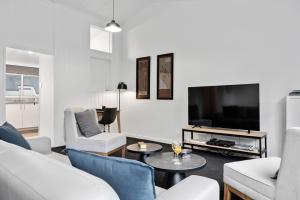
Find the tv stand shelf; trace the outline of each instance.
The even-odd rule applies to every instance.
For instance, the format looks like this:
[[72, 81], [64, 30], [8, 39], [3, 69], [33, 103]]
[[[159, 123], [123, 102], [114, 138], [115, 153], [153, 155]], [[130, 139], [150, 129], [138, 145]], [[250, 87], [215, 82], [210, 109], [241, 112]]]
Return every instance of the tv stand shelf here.
[[[252, 131], [249, 133], [246, 131], [223, 129], [210, 128], [189, 126], [187, 127], [182, 129], [182, 141], [183, 147], [185, 147], [190, 146], [193, 150], [195, 146], [205, 148], [217, 150], [221, 150], [251, 155], [262, 157], [263, 155], [267, 158], [267, 136], [266, 132]], [[197, 133], [214, 135], [218, 135], [227, 136], [238, 138], [240, 137], [242, 138], [246, 138], [256, 140], [260, 141], [259, 142], [259, 147], [251, 151], [251, 150], [238, 149], [233, 147], [226, 147], [213, 145], [209, 145], [204, 142], [199, 142], [201, 141], [194, 140], [194, 134]], [[185, 135], [190, 133], [190, 139], [186, 139]], [[262, 146], [263, 140], [264, 142], [264, 146]]]

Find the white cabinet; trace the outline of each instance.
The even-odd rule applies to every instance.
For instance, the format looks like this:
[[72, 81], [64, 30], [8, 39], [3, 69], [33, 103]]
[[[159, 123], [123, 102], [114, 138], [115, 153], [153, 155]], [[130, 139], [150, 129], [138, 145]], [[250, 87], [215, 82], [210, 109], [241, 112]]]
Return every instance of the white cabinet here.
[[39, 104], [35, 104], [31, 103], [32, 104], [23, 104], [23, 128], [27, 128], [38, 127], [39, 123]]
[[[6, 76], [6, 121], [7, 121], [17, 128], [35, 128], [39, 126], [39, 77], [35, 75], [15, 74], [11, 73], [7, 73]], [[23, 71], [27, 71], [24, 68]]]
[[10, 123], [17, 128], [21, 128], [23, 127], [22, 122], [22, 104], [6, 104], [6, 121]]
[[300, 127], [300, 96], [288, 96], [286, 100], [286, 128], [288, 129], [292, 127]]
[[6, 121], [7, 121], [17, 128], [31, 128], [38, 127], [39, 125], [39, 104], [28, 103], [26, 104], [6, 104]]

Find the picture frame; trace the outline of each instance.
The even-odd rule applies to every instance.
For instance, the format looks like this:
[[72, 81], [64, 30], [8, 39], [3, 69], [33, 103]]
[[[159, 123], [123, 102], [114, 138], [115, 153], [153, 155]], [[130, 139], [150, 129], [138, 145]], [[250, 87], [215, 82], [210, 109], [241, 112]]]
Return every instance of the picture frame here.
[[173, 89], [174, 91], [173, 84], [173, 74], [174, 68], [173, 70], [174, 60], [174, 53], [167, 53], [169, 54], [165, 54], [159, 55], [157, 57], [157, 99], [164, 100], [173, 100]]
[[150, 99], [150, 69], [151, 59], [149, 55], [148, 57], [144, 57], [138, 58], [136, 60], [136, 99]]

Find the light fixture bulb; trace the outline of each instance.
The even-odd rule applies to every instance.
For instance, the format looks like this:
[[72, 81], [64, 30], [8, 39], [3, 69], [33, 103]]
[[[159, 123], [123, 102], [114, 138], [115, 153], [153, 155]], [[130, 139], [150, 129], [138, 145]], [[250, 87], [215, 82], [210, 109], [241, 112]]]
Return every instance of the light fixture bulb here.
[[122, 30], [122, 29], [119, 24], [114, 21], [116, 20], [113, 20], [107, 24], [105, 28], [106, 31], [111, 32], [121, 32]]

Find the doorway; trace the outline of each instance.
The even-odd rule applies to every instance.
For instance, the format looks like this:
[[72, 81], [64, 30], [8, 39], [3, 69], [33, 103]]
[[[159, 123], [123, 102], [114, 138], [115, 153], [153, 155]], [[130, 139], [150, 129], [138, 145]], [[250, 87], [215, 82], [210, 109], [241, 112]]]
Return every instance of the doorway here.
[[6, 54], [5, 58], [4, 77], [6, 80], [4, 81], [5, 87], [2, 88], [6, 98], [3, 105], [5, 109], [4, 116], [8, 122], [15, 126], [23, 133], [25, 137], [37, 136], [45, 136], [51, 139], [51, 145], [55, 146], [54, 123], [54, 55], [35, 52], [23, 49], [10, 48], [6, 47], [5, 50]]
[[7, 48], [6, 51], [6, 73], [5, 71], [6, 85], [5, 96], [6, 120], [23, 133], [29, 136], [34, 136], [38, 135], [39, 129], [39, 120], [40, 106], [39, 104], [40, 100], [39, 96], [40, 90], [39, 67], [39, 58], [38, 54], [30, 51], [26, 51], [17, 49]]

